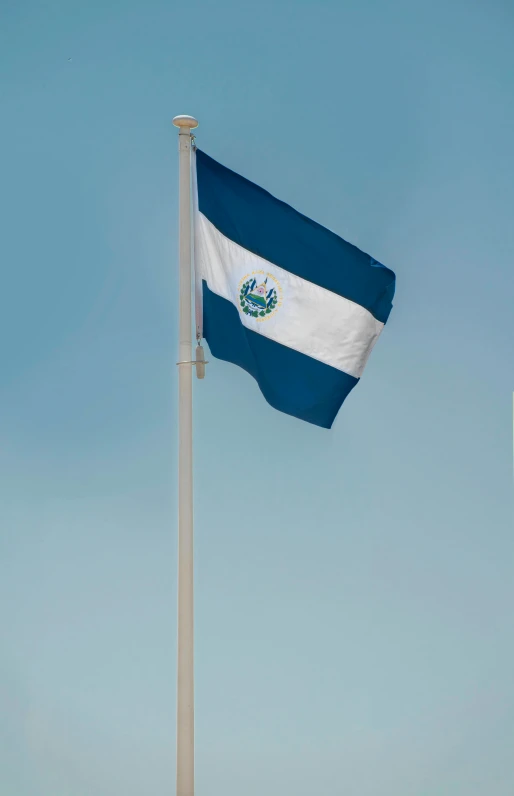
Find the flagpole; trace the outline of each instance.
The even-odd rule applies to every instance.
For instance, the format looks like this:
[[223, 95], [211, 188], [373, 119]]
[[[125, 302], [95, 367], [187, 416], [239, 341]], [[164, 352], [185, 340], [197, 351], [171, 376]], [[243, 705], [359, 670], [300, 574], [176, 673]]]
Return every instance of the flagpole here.
[[199, 125], [195, 118], [188, 116], [176, 116], [172, 123], [179, 128], [179, 361], [178, 365], [179, 393], [178, 530], [178, 626], [176, 792], [176, 796], [194, 796], [194, 683], [193, 544], [193, 460], [192, 437], [192, 306], [191, 237], [191, 130]]

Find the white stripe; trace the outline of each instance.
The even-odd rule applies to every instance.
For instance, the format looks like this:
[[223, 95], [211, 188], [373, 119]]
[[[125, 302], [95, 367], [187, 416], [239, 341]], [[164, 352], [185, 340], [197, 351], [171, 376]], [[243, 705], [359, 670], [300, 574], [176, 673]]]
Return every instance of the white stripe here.
[[[361, 306], [322, 287], [296, 276], [247, 250], [224, 236], [203, 214], [195, 210], [195, 254], [196, 268], [212, 292], [228, 300], [238, 308], [241, 321], [244, 326], [273, 340], [356, 377], [360, 377], [370, 353], [385, 324], [376, 320], [370, 312]], [[279, 283], [279, 303], [272, 315], [259, 320], [244, 314], [240, 306], [240, 285], [253, 271], [268, 277]]]

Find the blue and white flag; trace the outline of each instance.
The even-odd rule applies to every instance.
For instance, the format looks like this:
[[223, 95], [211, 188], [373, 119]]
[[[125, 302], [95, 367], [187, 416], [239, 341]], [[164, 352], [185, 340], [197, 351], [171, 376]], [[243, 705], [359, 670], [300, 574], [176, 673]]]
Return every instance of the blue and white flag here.
[[194, 188], [195, 268], [197, 283], [197, 330], [205, 337], [214, 356], [242, 367], [255, 378], [266, 400], [276, 409], [325, 428], [330, 428], [343, 401], [359, 380], [365, 365], [391, 311], [395, 285], [395, 274], [368, 255], [197, 149], [196, 154], [196, 184]]

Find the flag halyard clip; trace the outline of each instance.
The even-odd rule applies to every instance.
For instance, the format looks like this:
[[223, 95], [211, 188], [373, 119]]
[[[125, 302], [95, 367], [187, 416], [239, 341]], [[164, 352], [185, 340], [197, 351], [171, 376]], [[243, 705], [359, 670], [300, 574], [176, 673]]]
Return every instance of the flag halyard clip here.
[[197, 378], [202, 379], [205, 377], [205, 366], [209, 361], [205, 359], [203, 346], [197, 344], [196, 353], [196, 359], [188, 361], [180, 361], [176, 363], [177, 366], [182, 365], [190, 365], [196, 367], [196, 372]]

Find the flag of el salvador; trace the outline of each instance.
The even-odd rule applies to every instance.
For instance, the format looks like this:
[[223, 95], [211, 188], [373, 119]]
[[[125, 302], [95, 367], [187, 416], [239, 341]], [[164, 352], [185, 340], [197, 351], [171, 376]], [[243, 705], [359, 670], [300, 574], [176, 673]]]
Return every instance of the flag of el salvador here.
[[193, 176], [195, 273], [200, 289], [197, 299], [197, 312], [203, 314], [203, 334], [214, 356], [242, 367], [255, 378], [266, 400], [276, 409], [322, 427], [330, 428], [344, 400], [359, 380], [369, 356], [390, 314], [395, 288], [395, 273], [334, 233], [306, 217], [255, 184], [220, 164], [200, 150], [196, 150]]

